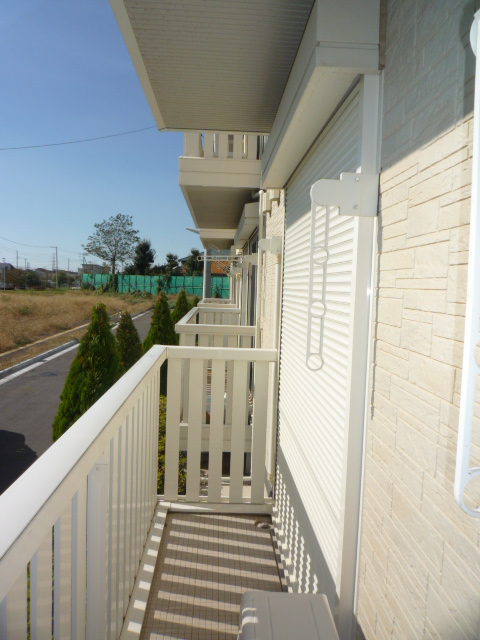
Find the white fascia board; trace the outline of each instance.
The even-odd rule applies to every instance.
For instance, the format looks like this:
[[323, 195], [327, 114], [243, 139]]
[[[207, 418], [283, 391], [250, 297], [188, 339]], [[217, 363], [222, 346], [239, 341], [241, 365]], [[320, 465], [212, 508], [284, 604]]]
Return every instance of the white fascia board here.
[[110, 0], [110, 4], [130, 56], [151, 110], [155, 121], [159, 130], [165, 130], [166, 128], [145, 67], [125, 6], [123, 0]]
[[259, 219], [259, 206], [258, 202], [245, 204], [234, 238], [234, 246], [238, 248], [242, 247], [243, 245], [248, 239], [258, 225]]
[[217, 159], [194, 158], [181, 156], [179, 159], [179, 184], [187, 186], [196, 186], [230, 188], [247, 188], [256, 189], [260, 188], [261, 172], [261, 163], [259, 160], [251, 161], [247, 160]]
[[271, 189], [282, 188], [326, 123], [335, 109], [359, 74], [378, 74], [379, 49], [378, 45], [380, 0], [350, 0], [325, 6], [317, 0], [309, 20], [285, 89], [262, 159], [262, 187]]
[[207, 238], [212, 239], [216, 239], [233, 240], [235, 236], [236, 229], [221, 229], [199, 228], [199, 234], [201, 239]]
[[195, 215], [193, 206], [188, 195], [188, 190], [185, 185], [179, 184], [180, 187], [185, 200], [189, 209], [195, 227], [198, 228], [198, 221]]

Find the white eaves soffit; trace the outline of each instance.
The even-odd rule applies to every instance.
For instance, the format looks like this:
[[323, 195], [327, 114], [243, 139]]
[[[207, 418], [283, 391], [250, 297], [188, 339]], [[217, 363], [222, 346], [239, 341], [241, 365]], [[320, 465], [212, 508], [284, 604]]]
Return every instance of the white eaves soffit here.
[[176, 130], [207, 130], [266, 134], [270, 131], [315, 0], [109, 0], [159, 129]]
[[262, 188], [279, 188], [283, 187], [356, 79], [359, 74], [379, 74], [379, 44], [380, 0], [317, 0], [311, 14], [270, 133], [262, 159]]

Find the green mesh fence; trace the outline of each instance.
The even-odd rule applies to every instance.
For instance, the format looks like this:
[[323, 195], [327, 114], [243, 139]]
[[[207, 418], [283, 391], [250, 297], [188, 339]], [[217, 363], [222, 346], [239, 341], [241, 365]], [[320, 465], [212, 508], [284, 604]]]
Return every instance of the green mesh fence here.
[[[140, 292], [147, 292], [153, 295], [157, 294], [161, 289], [167, 294], [178, 294], [183, 287], [188, 295], [197, 295], [202, 297], [203, 291], [203, 276], [171, 276], [168, 280], [162, 276], [146, 276], [124, 275], [118, 274], [116, 277], [116, 290], [123, 293], [139, 291]], [[210, 297], [214, 297], [216, 290], [219, 298], [229, 298], [229, 278], [225, 276], [212, 276]], [[97, 289], [106, 286], [111, 282], [112, 278], [109, 274], [82, 274], [81, 283], [84, 286], [88, 285], [93, 286]]]

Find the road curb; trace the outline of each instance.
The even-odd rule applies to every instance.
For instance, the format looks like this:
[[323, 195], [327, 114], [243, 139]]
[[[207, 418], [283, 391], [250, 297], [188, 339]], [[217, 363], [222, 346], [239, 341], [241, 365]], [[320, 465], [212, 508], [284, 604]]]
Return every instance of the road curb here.
[[[73, 339], [71, 341], [42, 353], [10, 367], [0, 371], [0, 380], [8, 376], [47, 358], [70, 348], [79, 343], [80, 339]], [[151, 309], [132, 316], [132, 321], [150, 312]], [[111, 327], [116, 329], [117, 323]]]
[[71, 347], [79, 343], [79, 339], [74, 339], [64, 344], [42, 353], [29, 359], [19, 363], [1, 371], [0, 372], [0, 380], [14, 373], [35, 363], [43, 360], [47, 358]]

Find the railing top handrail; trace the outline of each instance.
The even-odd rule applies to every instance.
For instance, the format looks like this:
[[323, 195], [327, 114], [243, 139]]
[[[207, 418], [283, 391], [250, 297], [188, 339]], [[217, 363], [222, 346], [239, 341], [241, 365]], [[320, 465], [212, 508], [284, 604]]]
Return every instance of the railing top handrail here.
[[88, 473], [102, 453], [95, 445], [103, 431], [120, 411], [149, 373], [165, 361], [168, 347], [155, 345], [109, 390], [82, 416], [12, 485], [0, 497], [0, 512], [3, 525], [0, 529], [0, 561], [4, 558], [10, 549], [80, 461]]
[[225, 302], [223, 302], [218, 298], [203, 299], [197, 303], [197, 307], [202, 308], [208, 308], [217, 306], [222, 308], [226, 307], [227, 308], [236, 309], [239, 311], [235, 302], [231, 302], [230, 299], [225, 299]]
[[201, 334], [218, 335], [228, 335], [251, 336], [255, 336], [256, 330], [256, 326], [227, 325], [205, 324], [185, 324], [180, 322], [175, 325], [175, 331], [178, 333]]
[[195, 346], [191, 347], [187, 346], [170, 346], [166, 348], [168, 352], [168, 359], [175, 358], [180, 359], [221, 360], [232, 361], [230, 360], [261, 362], [277, 362], [277, 349], [240, 348], [206, 347]]
[[211, 313], [229, 313], [237, 315], [241, 312], [239, 308], [233, 305], [232, 306], [228, 305], [213, 306], [213, 305], [199, 303], [198, 311], [206, 312]]
[[179, 325], [183, 326], [184, 325], [188, 323], [195, 317], [198, 312], [198, 307], [194, 307], [188, 312], [176, 323], [175, 328]]

